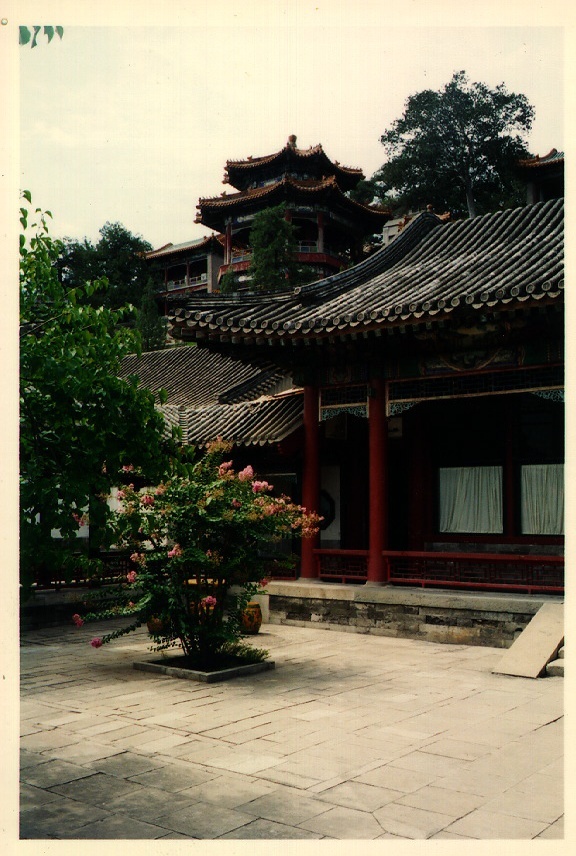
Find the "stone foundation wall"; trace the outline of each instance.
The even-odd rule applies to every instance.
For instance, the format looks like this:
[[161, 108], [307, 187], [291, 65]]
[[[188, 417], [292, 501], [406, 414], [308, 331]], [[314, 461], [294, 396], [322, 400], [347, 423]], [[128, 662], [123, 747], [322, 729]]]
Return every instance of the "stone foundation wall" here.
[[508, 648], [531, 620], [535, 611], [531, 608], [524, 611], [495, 611], [428, 604], [365, 602], [345, 600], [277, 595], [270, 593], [269, 604], [269, 621], [273, 624], [312, 625], [344, 631], [418, 639], [435, 642]]

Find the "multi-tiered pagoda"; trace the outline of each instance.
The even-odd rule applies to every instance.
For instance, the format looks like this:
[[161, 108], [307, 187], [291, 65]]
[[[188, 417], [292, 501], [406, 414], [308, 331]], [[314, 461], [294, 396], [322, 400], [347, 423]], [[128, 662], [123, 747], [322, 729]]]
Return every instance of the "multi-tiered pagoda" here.
[[224, 262], [219, 274], [232, 270], [239, 281], [248, 276], [244, 273], [250, 266], [250, 247], [249, 236], [255, 215], [264, 209], [284, 203], [287, 217], [295, 228], [298, 245], [297, 262], [313, 271], [314, 279], [328, 276], [361, 259], [365, 237], [381, 232], [384, 224], [391, 214], [388, 210], [359, 203], [345, 195], [365, 177], [360, 169], [341, 166], [337, 161], [331, 161], [320, 144], [305, 150], [296, 147], [296, 137], [292, 135], [283, 149], [268, 156], [227, 161], [223, 182], [238, 191], [199, 200], [196, 222], [225, 235], [224, 248]]

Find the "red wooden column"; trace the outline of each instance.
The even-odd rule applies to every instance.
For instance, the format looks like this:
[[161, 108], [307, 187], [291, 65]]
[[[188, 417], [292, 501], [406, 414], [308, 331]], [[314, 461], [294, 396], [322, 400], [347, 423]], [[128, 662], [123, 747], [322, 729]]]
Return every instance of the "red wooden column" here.
[[[304, 390], [304, 461], [302, 481], [302, 504], [308, 511], [319, 511], [320, 472], [319, 465], [319, 395], [317, 386], [305, 385]], [[317, 578], [318, 574], [317, 563], [313, 552], [318, 543], [318, 536], [302, 539], [301, 556], [301, 578]]]
[[387, 443], [388, 445], [385, 393], [385, 386], [383, 380], [375, 379], [371, 382], [371, 396], [369, 400], [369, 548], [367, 578], [367, 584], [379, 584], [386, 583], [388, 579], [388, 564], [382, 556], [382, 551], [386, 549], [388, 544], [388, 511], [387, 502], [388, 486]]
[[324, 212], [317, 212], [317, 244], [319, 254], [324, 252]]
[[225, 243], [224, 264], [227, 265], [231, 263], [232, 255], [232, 226], [229, 222], [226, 226], [225, 239]]

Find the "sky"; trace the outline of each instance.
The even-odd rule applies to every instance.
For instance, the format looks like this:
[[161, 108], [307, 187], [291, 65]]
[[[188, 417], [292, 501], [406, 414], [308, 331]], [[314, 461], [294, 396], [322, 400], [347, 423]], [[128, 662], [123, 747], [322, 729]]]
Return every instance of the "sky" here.
[[[210, 231], [194, 222], [199, 198], [233, 191], [222, 184], [226, 160], [267, 155], [283, 148], [290, 134], [296, 134], [299, 149], [321, 144], [330, 158], [371, 175], [386, 159], [379, 137], [402, 114], [407, 97], [426, 88], [441, 89], [457, 70], [465, 70], [470, 79], [524, 94], [535, 108], [536, 120], [526, 143], [534, 155], [564, 148], [564, 34], [553, 14], [534, 18], [524, 14], [499, 16], [497, 25], [486, 15], [472, 25], [449, 2], [408, 0], [403, 7], [421, 15], [398, 14], [382, 0], [357, 0], [353, 3], [268, 0], [215, 0], [210, 4], [197, 0], [196, 14], [164, 15], [160, 24], [152, 17], [94, 16], [90, 19], [50, 20], [65, 26], [63, 39], [19, 49], [19, 186], [31, 191], [35, 205], [52, 210], [54, 236], [96, 241], [104, 222], [118, 222], [156, 247], [199, 238]], [[189, 4], [170, 4], [181, 13]]]

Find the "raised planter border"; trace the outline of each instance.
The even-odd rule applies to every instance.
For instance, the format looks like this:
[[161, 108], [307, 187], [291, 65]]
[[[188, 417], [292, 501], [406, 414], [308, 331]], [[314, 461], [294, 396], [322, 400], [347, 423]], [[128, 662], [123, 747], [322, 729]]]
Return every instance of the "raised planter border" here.
[[247, 664], [210, 672], [189, 669], [149, 662], [134, 662], [133, 667], [137, 670], [161, 674], [171, 677], [179, 678], [208, 683], [219, 682], [235, 678], [267, 671], [275, 668], [275, 661], [266, 660], [262, 662]]

